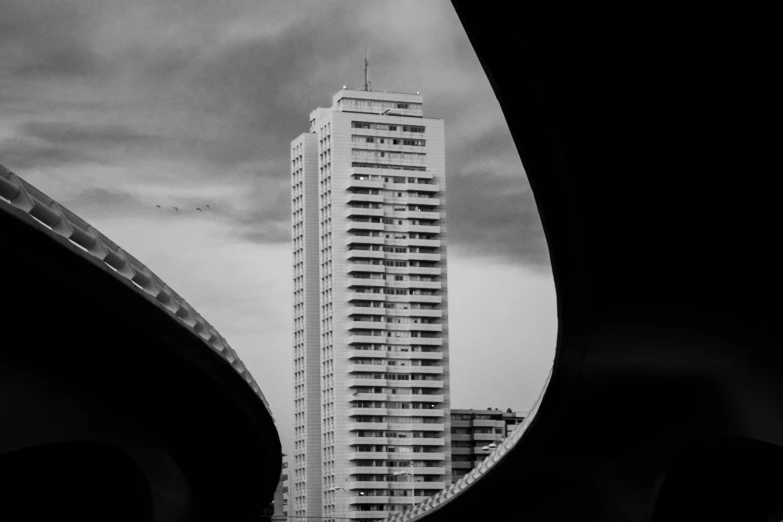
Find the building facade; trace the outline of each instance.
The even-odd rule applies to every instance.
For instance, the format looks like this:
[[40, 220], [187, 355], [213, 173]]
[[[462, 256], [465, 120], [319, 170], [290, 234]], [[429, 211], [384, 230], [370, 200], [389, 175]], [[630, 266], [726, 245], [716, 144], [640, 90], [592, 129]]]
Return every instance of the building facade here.
[[287, 462], [283, 461], [281, 476], [277, 487], [274, 494], [272, 505], [272, 515], [269, 519], [273, 522], [287, 522], [288, 518], [288, 483]]
[[334, 95], [332, 107], [315, 109], [310, 116], [310, 131], [293, 140], [291, 148], [294, 303], [295, 444], [292, 466], [291, 516], [367, 521], [382, 519], [445, 488], [451, 481], [446, 233], [445, 228], [445, 153], [443, 120], [423, 118], [423, 96], [344, 89]]
[[457, 481], [481, 463], [526, 417], [526, 413], [521, 412], [503, 411], [496, 409], [479, 410], [465, 409], [452, 409], [450, 414], [451, 424], [452, 483]]

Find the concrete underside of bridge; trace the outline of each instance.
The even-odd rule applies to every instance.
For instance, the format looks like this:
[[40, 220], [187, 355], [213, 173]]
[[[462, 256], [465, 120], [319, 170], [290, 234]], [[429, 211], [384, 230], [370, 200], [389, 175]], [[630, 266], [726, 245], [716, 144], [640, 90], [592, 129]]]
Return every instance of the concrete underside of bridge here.
[[274, 423], [263, 403], [226, 360], [164, 310], [151, 304], [145, 296], [68, 242], [9, 206], [0, 207], [0, 272], [2, 279], [2, 338], [0, 348], [0, 520], [15, 522], [46, 520], [115, 521], [214, 521], [253, 520], [270, 502], [281, 471], [281, 446]]
[[780, 521], [783, 502], [783, 352], [780, 348], [779, 220], [772, 173], [781, 169], [770, 157], [768, 127], [758, 123], [772, 104], [772, 49], [776, 49], [759, 13], [750, 24], [737, 10], [725, 14], [635, 7], [601, 11], [592, 4], [546, 12], [533, 2], [500, 4], [454, 0], [456, 10], [501, 104], [532, 187], [549, 244], [558, 301], [559, 331], [553, 374], [536, 416], [518, 444], [479, 480], [417, 520], [432, 522], [459, 520], [594, 521], [648, 522], [709, 520]]

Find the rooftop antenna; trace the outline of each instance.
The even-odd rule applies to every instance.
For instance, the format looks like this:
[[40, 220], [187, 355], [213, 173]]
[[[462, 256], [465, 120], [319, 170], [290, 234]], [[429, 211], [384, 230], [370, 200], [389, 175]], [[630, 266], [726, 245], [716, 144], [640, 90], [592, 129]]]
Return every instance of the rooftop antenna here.
[[363, 91], [371, 91], [371, 83], [368, 78], [368, 72], [369, 64], [367, 50], [367, 46], [365, 46], [364, 72], [364, 82]]

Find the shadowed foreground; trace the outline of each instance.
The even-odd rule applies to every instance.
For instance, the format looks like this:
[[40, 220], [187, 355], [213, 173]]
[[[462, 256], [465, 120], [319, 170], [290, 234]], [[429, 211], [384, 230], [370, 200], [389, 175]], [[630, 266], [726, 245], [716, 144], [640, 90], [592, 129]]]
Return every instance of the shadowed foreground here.
[[53, 520], [161, 522], [255, 520], [271, 500], [281, 471], [281, 446], [271, 413], [257, 384], [222, 337], [171, 289], [144, 266], [97, 230], [0, 166], [0, 272], [3, 276], [3, 334], [0, 356], [0, 520], [14, 522]]
[[775, 179], [781, 168], [769, 153], [779, 147], [767, 122], [780, 91], [774, 69], [777, 31], [763, 25], [772, 14], [720, 13], [715, 6], [695, 13], [655, 6], [600, 11], [594, 7], [544, 12], [528, 2], [505, 4], [453, 0], [456, 10], [501, 104], [533, 190], [548, 241], [558, 300], [559, 332], [553, 371], [535, 416], [517, 434], [469, 476], [397, 520], [445, 521], [476, 520], [663, 522], [717, 520], [779, 522], [783, 516], [783, 352], [780, 348], [779, 208]]

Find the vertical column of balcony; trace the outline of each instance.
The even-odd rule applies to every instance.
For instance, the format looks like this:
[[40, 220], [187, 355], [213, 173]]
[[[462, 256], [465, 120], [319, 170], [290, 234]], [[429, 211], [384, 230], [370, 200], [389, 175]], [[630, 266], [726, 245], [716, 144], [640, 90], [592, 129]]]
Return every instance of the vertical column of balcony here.
[[[348, 488], [351, 493], [352, 518], [385, 518], [390, 506], [403, 506], [426, 499], [450, 483], [449, 433], [444, 382], [444, 368], [441, 249], [438, 185], [426, 174], [398, 171], [394, 176], [382, 169], [355, 168], [349, 185], [348, 261], [349, 295], [349, 385], [352, 394], [349, 427], [352, 463]], [[370, 506], [377, 511], [362, 511]]]

